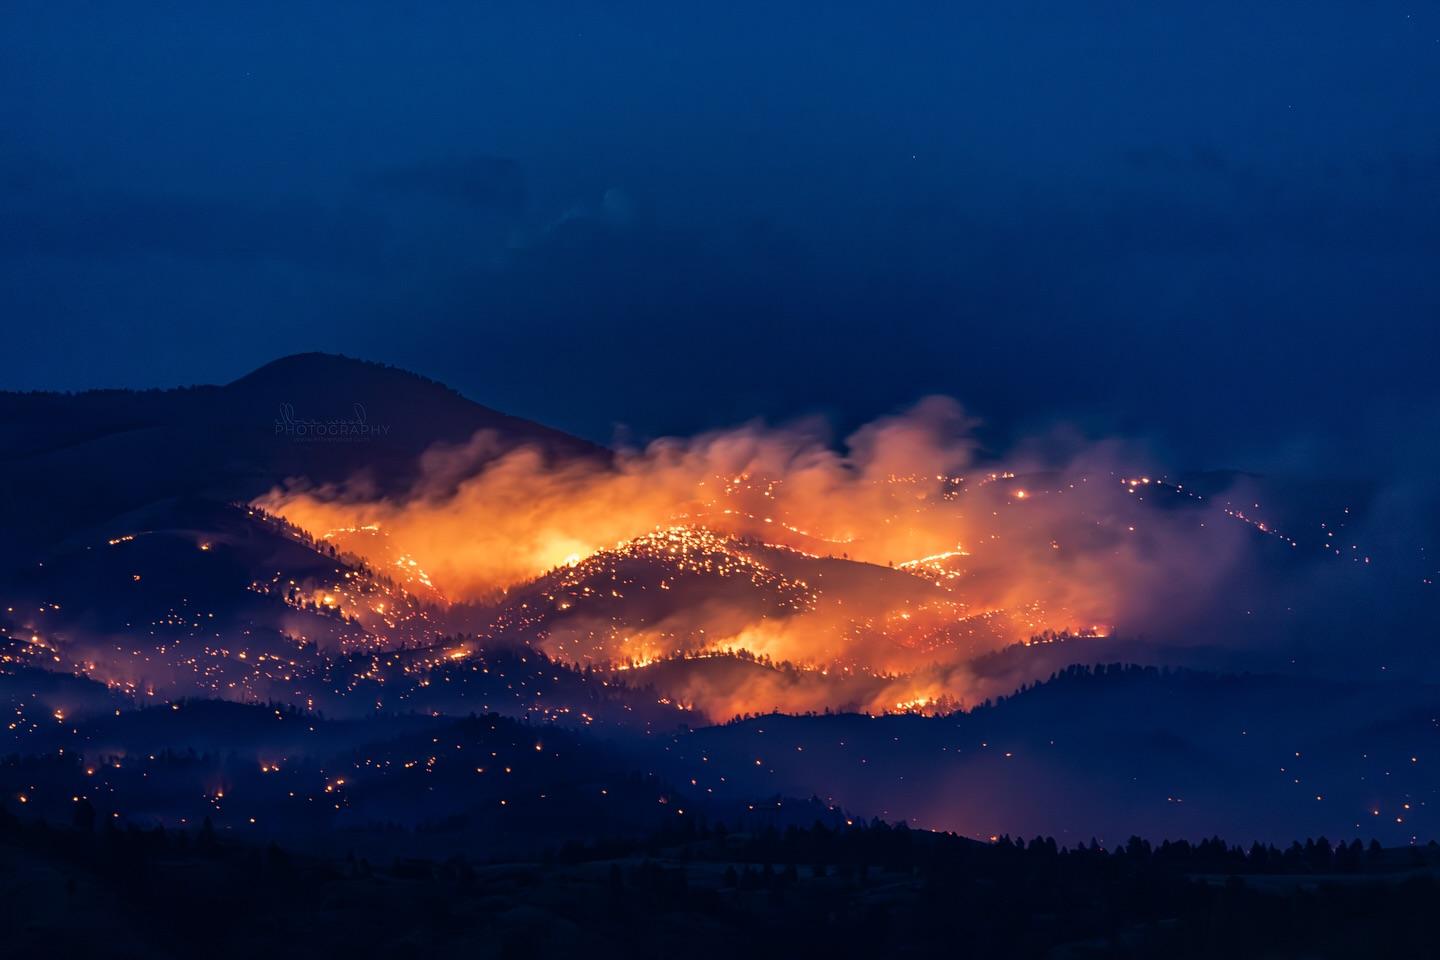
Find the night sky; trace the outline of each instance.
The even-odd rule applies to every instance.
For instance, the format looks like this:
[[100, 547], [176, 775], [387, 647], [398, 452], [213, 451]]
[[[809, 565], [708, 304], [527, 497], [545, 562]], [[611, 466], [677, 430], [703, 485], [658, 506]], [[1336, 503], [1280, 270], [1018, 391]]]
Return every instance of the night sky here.
[[1440, 13], [1429, 3], [901, 3], [892, 5], [822, 4], [434, 3], [116, 4], [9, 1], [0, 14], [0, 388], [67, 389], [228, 381], [279, 355], [322, 349], [401, 365], [444, 381], [480, 402], [606, 441], [621, 423], [634, 438], [822, 412], [842, 429], [934, 392], [953, 394], [986, 421], [993, 445], [1066, 424], [1088, 436], [1135, 436], [1176, 464], [1362, 473], [1426, 455], [1440, 399]]

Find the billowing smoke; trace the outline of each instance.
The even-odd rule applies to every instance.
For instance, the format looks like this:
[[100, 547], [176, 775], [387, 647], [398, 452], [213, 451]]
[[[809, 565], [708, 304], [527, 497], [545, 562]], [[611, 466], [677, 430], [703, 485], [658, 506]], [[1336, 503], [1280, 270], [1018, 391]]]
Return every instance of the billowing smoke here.
[[804, 669], [861, 671], [871, 678], [928, 677], [923, 691], [897, 694], [888, 679], [878, 697], [895, 705], [975, 694], [956, 678], [961, 663], [1046, 633], [1081, 637], [1162, 629], [1204, 609], [1228, 574], [1244, 529], [1172, 490], [1149, 482], [1135, 459], [1108, 445], [1081, 446], [1066, 455], [981, 462], [971, 420], [953, 400], [931, 396], [907, 412], [864, 425], [836, 449], [816, 422], [777, 428], [754, 425], [622, 451], [611, 462], [551, 460], [535, 448], [504, 451], [493, 434], [479, 433], [468, 444], [433, 448], [424, 457], [419, 481], [401, 496], [376, 497], [365, 488], [277, 489], [256, 503], [384, 568], [421, 577], [450, 602], [478, 611], [486, 633], [514, 633], [567, 661], [631, 665], [725, 651], [786, 661]]

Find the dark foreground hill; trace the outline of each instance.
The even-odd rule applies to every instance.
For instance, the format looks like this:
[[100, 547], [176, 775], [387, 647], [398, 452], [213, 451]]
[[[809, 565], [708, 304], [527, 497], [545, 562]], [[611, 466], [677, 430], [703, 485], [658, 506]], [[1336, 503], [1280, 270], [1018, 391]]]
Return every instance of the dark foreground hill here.
[[0, 810], [0, 913], [7, 957], [103, 956], [117, 958], [390, 957], [563, 958], [898, 957], [1361, 957], [1430, 955], [1440, 850], [1387, 850], [1314, 842], [1246, 851], [1220, 842], [1063, 848], [1046, 838], [986, 845], [879, 824], [772, 831], [686, 823], [636, 841], [564, 846], [539, 859], [519, 862], [452, 856], [377, 860], [361, 856], [314, 857], [219, 836], [207, 825], [168, 831], [116, 829], [82, 808], [70, 825], [45, 825]]

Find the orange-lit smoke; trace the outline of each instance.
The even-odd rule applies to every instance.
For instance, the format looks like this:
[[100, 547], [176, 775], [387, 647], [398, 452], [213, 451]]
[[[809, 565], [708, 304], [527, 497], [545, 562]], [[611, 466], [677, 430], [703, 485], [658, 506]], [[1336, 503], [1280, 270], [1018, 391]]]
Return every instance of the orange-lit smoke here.
[[[785, 428], [745, 427], [620, 453], [610, 462], [553, 462], [530, 447], [497, 454], [497, 438], [481, 432], [466, 445], [434, 448], [422, 460], [419, 482], [402, 496], [375, 498], [358, 489], [276, 489], [256, 504], [393, 572], [420, 571], [448, 601], [503, 605], [539, 576], [588, 560], [618, 569], [629, 541], [665, 530], [701, 529], [736, 538], [725, 548], [803, 585], [811, 597], [808, 607], [783, 616], [746, 608], [716, 611], [711, 594], [691, 605], [675, 602], [652, 616], [634, 584], [587, 617], [586, 604], [599, 594], [552, 574], [534, 603], [551, 605], [528, 638], [567, 660], [620, 662], [735, 648], [816, 667], [837, 663], [879, 673], [953, 664], [1047, 630], [1092, 634], [1172, 615], [1200, 602], [1224, 571], [1236, 534], [1201, 524], [1190, 511], [1138, 510], [1115, 453], [1100, 445], [1057, 463], [976, 464], [972, 425], [956, 402], [934, 396], [905, 413], [863, 426], [836, 451], [814, 424]], [[933, 683], [924, 698], [946, 692]]]
[[[937, 474], [952, 474], [968, 464], [972, 447], [963, 414], [952, 401], [931, 397], [907, 415], [870, 424], [851, 437], [847, 456], [828, 448], [814, 430], [745, 428], [680, 440], [659, 440], [641, 452], [619, 453], [610, 468], [587, 461], [550, 464], [539, 450], [524, 448], [496, 457], [497, 438], [483, 431], [463, 446], [438, 446], [424, 455], [418, 485], [404, 497], [369, 500], [343, 489], [274, 491], [256, 504], [316, 534], [377, 526], [394, 549], [416, 558], [444, 594], [453, 599], [477, 599], [561, 565], [665, 526], [687, 521], [798, 546], [883, 563], [924, 555], [955, 536], [899, 519], [934, 500], [942, 485]], [[919, 483], [894, 485], [889, 477], [919, 475]]]

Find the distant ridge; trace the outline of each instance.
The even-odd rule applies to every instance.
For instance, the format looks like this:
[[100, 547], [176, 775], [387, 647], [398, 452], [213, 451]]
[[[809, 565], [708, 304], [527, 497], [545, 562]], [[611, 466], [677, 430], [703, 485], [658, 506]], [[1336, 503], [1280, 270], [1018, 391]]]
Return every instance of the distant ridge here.
[[229, 383], [229, 388], [276, 382], [287, 383], [303, 378], [330, 376], [338, 379], [365, 371], [408, 379], [420, 384], [437, 388], [459, 399], [465, 399], [459, 392], [436, 380], [394, 365], [337, 354], [312, 351], [284, 356], [268, 362]]
[[[160, 502], [184, 498], [247, 500], [295, 477], [317, 484], [341, 483], [360, 476], [381, 492], [402, 493], [413, 483], [421, 453], [438, 443], [461, 444], [483, 429], [494, 433], [496, 454], [527, 445], [555, 459], [609, 457], [607, 449], [552, 428], [488, 408], [437, 382], [396, 367], [325, 353], [303, 353], [277, 359], [227, 384], [156, 390], [101, 390], [76, 393], [0, 392], [0, 451], [6, 466], [0, 477], [0, 525], [21, 549], [43, 549], [114, 517]], [[282, 427], [285, 420], [321, 423], [358, 420], [373, 428], [362, 437], [307, 437]]]

